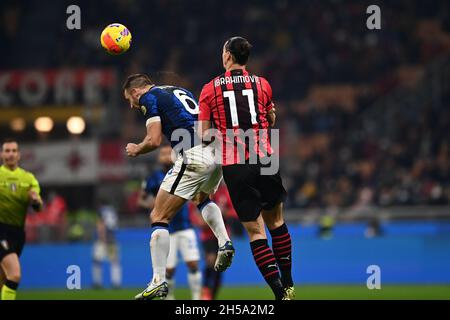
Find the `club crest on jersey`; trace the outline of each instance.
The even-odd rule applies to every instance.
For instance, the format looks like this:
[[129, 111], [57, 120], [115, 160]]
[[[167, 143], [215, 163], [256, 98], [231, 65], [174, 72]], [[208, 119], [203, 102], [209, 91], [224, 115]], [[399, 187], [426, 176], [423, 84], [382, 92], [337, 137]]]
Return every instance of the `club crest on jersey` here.
[[15, 183], [11, 183], [10, 186], [10, 188], [12, 192], [16, 192], [17, 190], [17, 185]]
[[140, 109], [143, 115], [146, 115], [147, 111], [147, 109], [143, 104], [142, 106], [141, 104]]
[[7, 240], [2, 240], [0, 243], [4, 250], [9, 250], [9, 246]]

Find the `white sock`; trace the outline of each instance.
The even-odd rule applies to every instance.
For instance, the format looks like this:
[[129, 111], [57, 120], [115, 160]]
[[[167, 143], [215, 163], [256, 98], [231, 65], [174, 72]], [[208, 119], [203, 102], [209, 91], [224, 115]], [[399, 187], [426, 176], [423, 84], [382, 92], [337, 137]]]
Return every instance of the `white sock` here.
[[112, 262], [111, 265], [111, 271], [110, 269], [111, 274], [111, 278], [112, 284], [116, 287], [120, 287], [122, 278], [121, 266], [119, 262]]
[[102, 266], [101, 262], [97, 261], [94, 261], [92, 271], [93, 280], [93, 284], [96, 285], [101, 286], [102, 284]]
[[205, 221], [209, 226], [218, 240], [219, 247], [224, 246], [225, 242], [230, 240], [224, 222], [222, 214], [219, 207], [213, 202], [211, 201], [204, 205], [200, 209], [202, 216]]
[[150, 245], [152, 265], [153, 269], [153, 274], [152, 283], [159, 285], [160, 284], [165, 281], [167, 259], [170, 248], [170, 238], [168, 230], [165, 228], [158, 227], [157, 229], [153, 229], [151, 236]]
[[166, 300], [175, 300], [174, 290], [175, 288], [175, 280], [173, 277], [172, 279], [168, 279], [166, 280], [168, 285], [168, 294], [166, 298]]
[[192, 300], [200, 300], [202, 284], [202, 275], [199, 269], [195, 273], [188, 272], [188, 281], [191, 292]]

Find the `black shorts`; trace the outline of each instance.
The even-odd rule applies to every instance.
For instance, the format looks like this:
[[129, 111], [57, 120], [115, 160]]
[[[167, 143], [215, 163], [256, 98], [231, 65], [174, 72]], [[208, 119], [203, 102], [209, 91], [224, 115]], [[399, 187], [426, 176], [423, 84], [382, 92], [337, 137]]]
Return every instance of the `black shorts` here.
[[234, 209], [242, 222], [255, 221], [259, 216], [262, 209], [269, 210], [281, 202], [285, 201], [287, 194], [283, 186], [281, 177], [279, 171], [273, 175], [261, 175], [262, 164], [237, 164], [222, 167], [224, 179], [228, 189]]
[[15, 253], [19, 256], [21, 255], [23, 248], [25, 244], [25, 232], [23, 228], [5, 224], [0, 223], [0, 262], [7, 255], [11, 253]]

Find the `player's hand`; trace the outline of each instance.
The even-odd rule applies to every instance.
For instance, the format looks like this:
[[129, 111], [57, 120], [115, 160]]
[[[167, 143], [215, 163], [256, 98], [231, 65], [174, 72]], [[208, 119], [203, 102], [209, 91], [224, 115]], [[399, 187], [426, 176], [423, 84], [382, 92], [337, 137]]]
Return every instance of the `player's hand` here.
[[43, 204], [42, 200], [39, 195], [35, 191], [31, 190], [28, 193], [30, 200], [31, 205], [34, 210], [37, 211], [43, 210], [42, 209]]
[[136, 157], [138, 154], [139, 148], [138, 150], [138, 145], [133, 143], [128, 143], [126, 147], [126, 152], [129, 157]]
[[35, 191], [31, 190], [28, 193], [29, 197], [31, 201], [32, 202], [37, 203], [41, 201], [40, 197]]

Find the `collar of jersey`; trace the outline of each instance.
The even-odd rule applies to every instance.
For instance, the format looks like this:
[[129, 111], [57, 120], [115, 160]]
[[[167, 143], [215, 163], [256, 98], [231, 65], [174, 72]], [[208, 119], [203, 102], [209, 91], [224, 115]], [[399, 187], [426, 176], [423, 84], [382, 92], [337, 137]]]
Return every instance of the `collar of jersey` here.
[[0, 169], [10, 172], [16, 172], [19, 168], [19, 166], [18, 166], [13, 170], [11, 170], [4, 165], [2, 165], [1, 164]]

